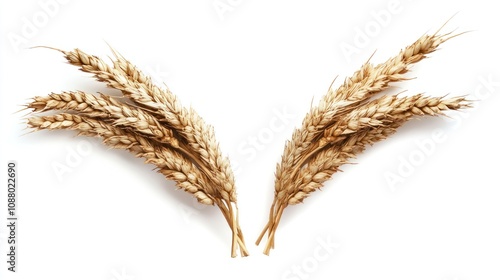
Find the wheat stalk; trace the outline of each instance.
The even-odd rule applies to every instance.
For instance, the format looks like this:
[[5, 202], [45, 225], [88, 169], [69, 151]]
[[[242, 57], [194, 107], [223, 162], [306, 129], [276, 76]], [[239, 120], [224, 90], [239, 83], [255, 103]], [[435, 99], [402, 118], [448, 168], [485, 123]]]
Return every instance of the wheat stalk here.
[[113, 68], [107, 65], [102, 59], [87, 54], [79, 49], [71, 51], [62, 51], [69, 63], [79, 67], [82, 71], [94, 74], [97, 80], [107, 83], [111, 87], [120, 90], [125, 96], [130, 98], [139, 105], [154, 111], [161, 116], [160, 121], [177, 130], [192, 148], [192, 157], [214, 167], [214, 175], [219, 184], [225, 187], [221, 190], [221, 194], [231, 201], [236, 203], [236, 196], [234, 184], [234, 177], [231, 171], [228, 159], [222, 157], [211, 126], [207, 125], [199, 115], [193, 110], [189, 110], [181, 106], [176, 97], [167, 89], [163, 90], [152, 83], [150, 79], [115, 51], [116, 60]]
[[120, 100], [104, 94], [98, 96], [79, 91], [73, 92], [54, 93], [44, 97], [37, 96], [26, 106], [34, 112], [57, 111], [65, 111], [73, 114], [64, 113], [51, 116], [36, 116], [28, 119], [28, 126], [37, 129], [67, 129], [79, 131], [79, 135], [98, 136], [103, 137], [106, 144], [114, 148], [124, 148], [141, 157], [146, 158], [146, 162], [156, 165], [160, 173], [177, 182], [178, 187], [196, 196], [199, 202], [218, 206], [232, 230], [231, 256], [235, 258], [238, 247], [242, 256], [248, 255], [238, 218], [238, 211], [234, 178], [228, 159], [223, 157], [216, 141], [212, 127], [206, 124], [194, 110], [182, 107], [176, 96], [167, 89], [163, 89], [153, 84], [150, 79], [123, 57], [113, 50], [116, 59], [111, 66], [97, 56], [89, 55], [78, 49], [71, 51], [59, 50], [70, 64], [80, 67], [82, 71], [93, 74], [97, 80], [106, 83], [109, 87], [120, 90], [124, 96]]
[[42, 112], [52, 110], [77, 111], [87, 116], [108, 119], [118, 126], [127, 127], [140, 133], [151, 137], [156, 141], [167, 144], [175, 148], [179, 147], [178, 141], [174, 136], [172, 130], [161, 125], [155, 117], [147, 112], [139, 108], [135, 108], [106, 95], [102, 94], [99, 96], [78, 91], [76, 92], [64, 92], [60, 94], [53, 93], [47, 96], [43, 97], [38, 96], [33, 98], [35, 100], [26, 106], [32, 108], [34, 112]]
[[268, 239], [264, 251], [267, 256], [274, 247], [275, 233], [284, 210], [287, 206], [300, 203], [313, 192], [321, 187], [339, 168], [364, 150], [367, 146], [383, 140], [394, 133], [399, 127], [412, 118], [427, 115], [431, 116], [442, 115], [444, 111], [470, 107], [470, 102], [462, 97], [449, 98], [435, 97], [427, 97], [421, 94], [407, 97], [399, 97], [395, 95], [386, 95], [378, 98], [374, 97], [388, 88], [392, 83], [407, 80], [404, 74], [408, 72], [410, 65], [420, 61], [438, 48], [440, 44], [456, 36], [449, 33], [440, 36], [437, 32], [431, 35], [424, 35], [412, 44], [400, 51], [398, 55], [382, 63], [374, 66], [368, 61], [340, 86], [335, 91], [331, 87], [316, 107], [312, 107], [309, 113], [305, 116], [301, 128], [295, 130], [290, 141], [286, 143], [281, 162], [276, 166], [274, 199], [270, 209], [268, 222], [256, 242], [257, 246], [267, 232]]
[[[330, 131], [325, 130], [325, 135], [318, 141], [324, 148], [308, 161], [307, 166], [294, 178], [293, 191], [293, 196], [288, 199], [288, 204], [296, 204], [301, 202], [309, 193], [315, 191], [308, 184], [312, 182], [321, 183], [329, 179], [332, 174], [337, 171], [340, 166], [349, 162], [349, 159], [362, 152], [368, 146], [385, 139], [392, 134], [403, 124], [413, 118], [426, 115], [433, 116], [442, 114], [447, 110], [456, 110], [471, 107], [470, 102], [463, 97], [445, 99], [434, 97], [426, 97], [420, 94], [414, 96], [399, 98], [395, 96], [385, 96], [352, 111], [346, 118], [349, 122], [344, 129], [335, 130], [335, 132], [343, 131], [340, 137], [332, 135]], [[315, 176], [307, 176], [312, 173]], [[320, 184], [315, 188], [321, 188]]]
[[84, 117], [72, 114], [62, 113], [48, 116], [35, 116], [27, 119], [28, 126], [37, 130], [45, 129], [50, 130], [75, 130], [81, 135], [98, 137], [102, 138], [104, 143], [112, 148], [119, 149], [125, 149], [130, 151], [137, 156], [145, 159], [147, 163], [152, 163], [157, 166], [159, 172], [164, 174], [169, 179], [176, 180], [178, 187], [194, 195], [203, 204], [214, 205], [214, 192], [207, 192], [207, 180], [191, 162], [180, 154], [172, 150], [156, 145], [150, 140], [137, 134], [131, 133], [117, 127], [89, 117]]

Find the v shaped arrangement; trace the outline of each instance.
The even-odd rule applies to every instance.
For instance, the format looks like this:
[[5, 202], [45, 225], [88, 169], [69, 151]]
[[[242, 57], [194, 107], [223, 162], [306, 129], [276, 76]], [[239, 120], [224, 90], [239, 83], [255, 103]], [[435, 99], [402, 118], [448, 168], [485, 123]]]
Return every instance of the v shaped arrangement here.
[[[96, 79], [121, 92], [123, 96], [119, 98], [104, 94], [97, 95], [80, 91], [68, 91], [35, 97], [26, 107], [34, 113], [53, 111], [53, 115], [32, 115], [27, 118], [27, 125], [34, 130], [73, 130], [84, 136], [100, 137], [111, 148], [124, 149], [156, 166], [156, 170], [168, 179], [176, 182], [177, 187], [193, 195], [201, 204], [217, 205], [232, 231], [231, 256], [249, 256], [239, 224], [236, 191], [234, 177], [228, 159], [222, 156], [212, 128], [193, 110], [183, 107], [173, 93], [152, 83], [151, 79], [116, 51], [112, 50], [114, 57], [110, 65], [100, 58], [76, 49], [71, 51], [59, 50], [71, 65], [79, 67], [82, 71], [93, 74]], [[300, 203], [313, 192], [319, 189], [344, 164], [373, 144], [387, 138], [406, 122], [417, 117], [442, 115], [446, 110], [455, 110], [471, 107], [470, 102], [463, 97], [433, 97], [420, 94], [406, 96], [382, 94], [393, 83], [408, 79], [404, 74], [408, 72], [410, 65], [420, 61], [437, 49], [440, 44], [458, 35], [449, 34], [439, 35], [439, 31], [433, 34], [424, 35], [411, 45], [401, 50], [397, 55], [378, 65], [367, 62], [334, 91], [331, 87], [316, 107], [312, 107], [304, 119], [301, 127], [295, 130], [290, 141], [286, 143], [281, 162], [277, 166], [275, 174], [274, 199], [269, 212], [269, 219], [257, 241], [257, 246], [267, 234], [264, 252], [267, 256], [274, 245], [276, 231], [286, 206]]]

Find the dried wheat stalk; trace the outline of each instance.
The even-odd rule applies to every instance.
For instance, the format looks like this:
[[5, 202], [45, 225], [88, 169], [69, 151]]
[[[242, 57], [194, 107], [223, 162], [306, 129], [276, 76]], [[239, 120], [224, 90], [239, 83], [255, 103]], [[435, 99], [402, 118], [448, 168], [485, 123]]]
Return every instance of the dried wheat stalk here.
[[122, 91], [123, 97], [118, 99], [104, 94], [96, 95], [79, 91], [56, 93], [41, 97], [37, 96], [26, 107], [34, 112], [57, 111], [68, 112], [47, 116], [32, 116], [27, 119], [28, 126], [36, 130], [46, 129], [50, 130], [61, 129], [78, 131], [79, 135], [101, 137], [106, 145], [119, 149], [127, 149], [136, 156], [144, 158], [146, 163], [154, 164], [159, 172], [167, 178], [175, 181], [178, 187], [195, 196], [200, 203], [218, 206], [232, 231], [231, 257], [235, 257], [239, 248], [241, 256], [249, 256], [239, 224], [235, 184], [229, 160], [222, 156], [213, 131], [194, 110], [183, 108], [174, 94], [153, 84], [148, 77], [114, 50], [115, 59], [112, 67], [97, 56], [89, 55], [78, 49], [71, 51], [61, 51], [70, 64], [80, 67], [82, 71], [93, 74], [97, 80], [105, 83], [110, 87]]
[[418, 62], [437, 49], [440, 44], [457, 35], [448, 34], [438, 35], [439, 30], [435, 34], [422, 36], [415, 42], [401, 51], [398, 55], [378, 65], [367, 62], [338, 88], [334, 90], [330, 88], [317, 107], [313, 107], [303, 120], [302, 127], [294, 131], [291, 141], [286, 143], [282, 159], [276, 169], [274, 199], [270, 209], [269, 220], [256, 242], [257, 246], [267, 232], [268, 239], [264, 251], [267, 256], [274, 247], [275, 233], [284, 210], [287, 206], [300, 203], [313, 192], [321, 187], [340, 167], [361, 152], [368, 146], [385, 139], [406, 122], [414, 117], [426, 115], [434, 116], [443, 114], [445, 110], [456, 110], [469, 107], [471, 103], [462, 97], [448, 98], [427, 97], [420, 94], [407, 97], [399, 97], [395, 95], [387, 95], [376, 98], [376, 95], [389, 88], [391, 83], [406, 80], [405, 74], [411, 64]]

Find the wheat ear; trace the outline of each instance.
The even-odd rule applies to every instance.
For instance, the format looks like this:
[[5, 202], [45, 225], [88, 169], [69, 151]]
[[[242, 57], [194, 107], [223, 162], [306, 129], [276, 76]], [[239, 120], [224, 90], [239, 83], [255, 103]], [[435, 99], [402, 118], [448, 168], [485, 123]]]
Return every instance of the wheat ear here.
[[170, 149], [159, 147], [145, 137], [142, 137], [106, 123], [89, 117], [84, 117], [72, 114], [62, 113], [60, 114], [45, 116], [34, 116], [27, 119], [28, 126], [36, 130], [72, 130], [77, 131], [81, 135], [98, 137], [102, 138], [104, 143], [112, 148], [119, 149], [125, 149], [130, 151], [137, 156], [144, 158], [147, 163], [153, 163], [158, 168], [158, 172], [162, 173], [169, 179], [173, 180], [177, 183], [178, 187], [194, 195], [203, 204], [214, 205], [213, 193], [207, 193], [206, 188], [207, 184], [206, 180], [195, 166], [180, 154]]
[[[37, 112], [52, 110], [59, 110], [76, 112], [78, 117], [84, 117], [105, 123], [109, 125], [115, 125], [124, 131], [153, 142], [154, 146], [169, 149], [181, 155], [198, 169], [198, 176], [202, 175], [206, 178], [204, 187], [210, 190], [214, 203], [220, 208], [232, 231], [231, 257], [235, 257], [238, 247], [242, 256], [248, 255], [243, 236], [239, 223], [234, 178], [228, 159], [222, 156], [213, 131], [194, 110], [182, 107], [176, 96], [167, 89], [160, 88], [152, 83], [150, 78], [145, 75], [115, 51], [113, 51], [116, 59], [111, 66], [97, 56], [90, 55], [78, 49], [71, 51], [57, 50], [63, 53], [67, 61], [71, 64], [79, 67], [82, 71], [93, 74], [97, 80], [105, 83], [110, 87], [120, 90], [127, 102], [123, 102], [103, 94], [97, 96], [80, 92], [64, 92], [60, 94], [52, 94], [46, 97], [37, 97], [27, 106]], [[38, 128], [48, 128], [42, 126]]]
[[287, 206], [300, 203], [312, 192], [321, 187], [340, 167], [366, 148], [366, 146], [385, 139], [412, 117], [426, 115], [439, 115], [446, 110], [456, 110], [469, 107], [470, 103], [462, 97], [445, 99], [418, 95], [407, 97], [385, 96], [372, 100], [378, 94], [389, 88], [391, 83], [406, 80], [404, 74], [408, 71], [411, 64], [418, 62], [437, 49], [440, 44], [457, 35], [447, 34], [441, 35], [435, 34], [422, 36], [417, 41], [400, 51], [398, 55], [382, 63], [374, 66], [368, 61], [337, 89], [330, 88], [317, 107], [313, 107], [304, 119], [301, 128], [295, 130], [290, 141], [286, 143], [281, 162], [276, 168], [274, 198], [269, 215], [269, 220], [257, 240], [257, 246], [267, 232], [268, 239], [263, 253], [268, 254], [274, 246], [275, 233], [284, 210]]
[[212, 127], [206, 124], [200, 116], [193, 110], [189, 110], [181, 106], [176, 96], [167, 89], [162, 89], [153, 84], [150, 78], [146, 76], [134, 66], [115, 51], [116, 59], [113, 69], [98, 57], [87, 54], [79, 49], [71, 51], [62, 51], [69, 63], [79, 67], [82, 71], [94, 74], [97, 80], [104, 82], [111, 87], [120, 90], [125, 96], [130, 98], [139, 105], [154, 111], [161, 116], [160, 121], [177, 130], [186, 140], [193, 150], [192, 157], [214, 167], [215, 177], [223, 187], [221, 191], [222, 195], [232, 202], [236, 202], [236, 196], [234, 184], [234, 176], [231, 171], [228, 158], [222, 158]]
[[47, 96], [42, 97], [38, 96], [33, 98], [34, 101], [28, 104], [27, 107], [33, 109], [34, 112], [42, 112], [52, 110], [74, 111], [79, 112], [87, 116], [110, 120], [116, 125], [127, 128], [127, 127], [147, 136], [151, 137], [158, 142], [167, 144], [175, 148], [179, 147], [178, 141], [174, 136], [172, 130], [161, 125], [154, 116], [139, 108], [135, 108], [106, 95], [102, 94], [99, 96], [78, 91], [76, 92], [64, 92], [60, 94], [53, 93]]

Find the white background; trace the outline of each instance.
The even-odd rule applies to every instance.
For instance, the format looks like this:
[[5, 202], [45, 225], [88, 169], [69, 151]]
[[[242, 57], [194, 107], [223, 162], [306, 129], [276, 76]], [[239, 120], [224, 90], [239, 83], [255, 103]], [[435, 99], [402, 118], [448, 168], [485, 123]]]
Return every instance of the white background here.
[[[498, 13], [493, 1], [367, 1], [127, 1], [3, 1], [0, 8], [1, 48], [0, 102], [1, 106], [1, 216], [1, 279], [93, 279], [118, 280], [219, 278], [224, 279], [432, 279], [447, 280], [500, 279], [500, 182], [498, 178], [498, 95], [500, 91]], [[200, 206], [151, 168], [124, 151], [109, 150], [96, 139], [74, 137], [72, 132], [38, 132], [25, 135], [24, 112], [16, 113], [33, 96], [68, 90], [110, 92], [104, 86], [65, 62], [60, 53], [46, 49], [28, 49], [40, 45], [70, 50], [74, 47], [105, 58], [111, 54], [107, 42], [160, 83], [166, 83], [185, 106], [192, 106], [214, 128], [224, 154], [229, 156], [235, 171], [239, 198], [240, 218], [251, 257], [230, 259], [230, 232], [218, 209]], [[380, 63], [427, 32], [433, 32], [458, 11], [443, 31], [473, 31], [449, 41], [414, 68], [408, 76], [419, 78], [398, 85], [397, 91], [455, 96], [469, 94], [475, 101], [475, 108], [447, 118], [427, 118], [411, 122], [389, 140], [375, 145], [327, 183], [322, 192], [314, 193], [304, 204], [287, 208], [276, 237], [276, 247], [267, 258], [253, 243], [264, 225], [272, 198], [274, 170], [286, 141], [310, 107], [324, 94], [334, 77], [338, 75], [337, 85], [375, 52], [372, 62]], [[18, 273], [6, 271], [6, 161], [15, 160], [18, 165]], [[349, 44], [357, 52], [349, 55], [341, 49]], [[63, 165], [70, 171], [58, 175], [54, 168]], [[389, 183], [387, 175], [400, 176], [401, 181]], [[320, 245], [326, 242], [335, 243], [329, 252]], [[326, 255], [318, 260], [317, 250]], [[381, 14], [390, 15], [377, 22]]]

